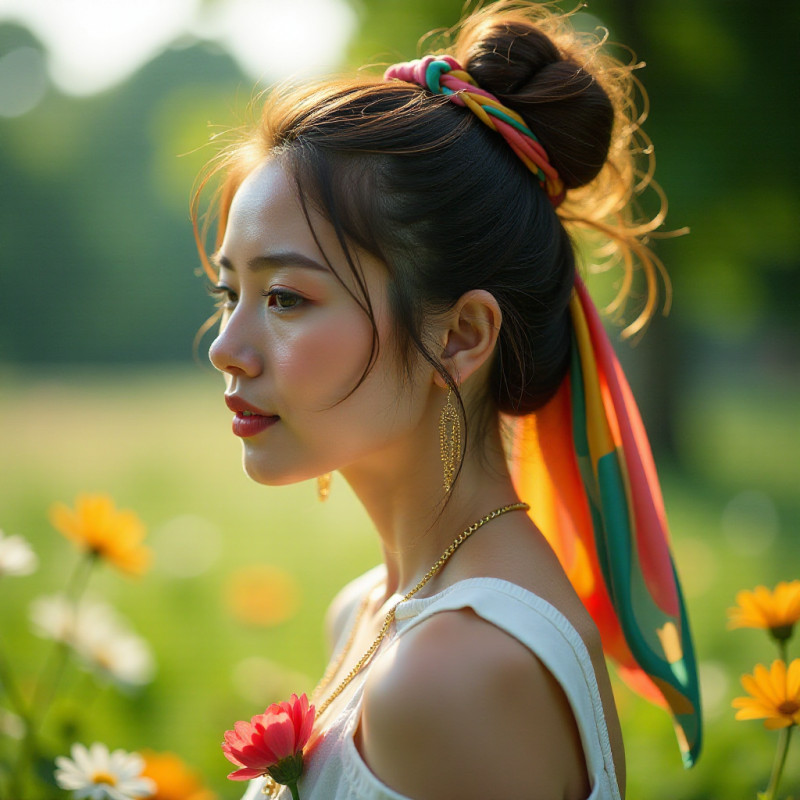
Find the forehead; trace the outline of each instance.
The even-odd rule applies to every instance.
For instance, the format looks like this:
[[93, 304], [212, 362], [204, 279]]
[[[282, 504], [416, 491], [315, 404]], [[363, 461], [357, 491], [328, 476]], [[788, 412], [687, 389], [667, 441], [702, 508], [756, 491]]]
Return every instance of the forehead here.
[[280, 164], [274, 159], [267, 159], [249, 173], [235, 194], [230, 207], [223, 243], [223, 249], [228, 245], [240, 246], [246, 243], [263, 245], [274, 234], [281, 233], [294, 236], [304, 236], [312, 239], [297, 193], [296, 187]]
[[243, 181], [234, 196], [229, 210], [225, 232], [218, 254], [234, 265], [248, 263], [253, 259], [293, 253], [309, 258], [332, 269], [339, 281], [361, 302], [366, 300], [365, 293], [370, 295], [370, 303], [380, 302], [375, 295], [385, 293], [388, 276], [386, 265], [377, 257], [349, 242], [346, 251], [331, 222], [309, 202], [304, 210], [296, 183], [279, 159], [270, 157], [252, 170]]

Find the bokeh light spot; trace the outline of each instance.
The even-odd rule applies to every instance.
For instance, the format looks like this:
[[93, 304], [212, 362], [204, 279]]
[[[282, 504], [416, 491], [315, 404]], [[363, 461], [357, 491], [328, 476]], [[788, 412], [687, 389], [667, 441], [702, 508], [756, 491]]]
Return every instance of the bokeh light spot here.
[[231, 615], [239, 621], [250, 625], [268, 627], [282, 623], [294, 615], [299, 605], [300, 591], [296, 580], [291, 574], [275, 566], [266, 564], [257, 564], [241, 568], [233, 572], [228, 578], [225, 590], [226, 605]]
[[0, 116], [10, 118], [22, 116], [35, 108], [44, 97], [47, 87], [46, 70], [42, 53], [35, 48], [23, 45], [0, 57]]

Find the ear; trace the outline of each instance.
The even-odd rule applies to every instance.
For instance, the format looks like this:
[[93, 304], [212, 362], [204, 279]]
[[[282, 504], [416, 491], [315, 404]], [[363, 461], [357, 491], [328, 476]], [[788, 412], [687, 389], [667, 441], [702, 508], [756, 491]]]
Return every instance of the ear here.
[[[442, 347], [440, 358], [453, 379], [460, 385], [492, 357], [502, 321], [502, 314], [495, 298], [490, 292], [483, 290], [471, 290], [463, 295], [445, 316], [439, 334]], [[437, 372], [434, 377], [435, 385], [446, 389], [446, 383]]]

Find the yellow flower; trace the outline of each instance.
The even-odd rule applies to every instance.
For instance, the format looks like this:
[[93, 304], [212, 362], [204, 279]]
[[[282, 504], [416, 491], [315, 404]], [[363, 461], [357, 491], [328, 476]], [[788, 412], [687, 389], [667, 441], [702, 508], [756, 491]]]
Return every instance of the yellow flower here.
[[741, 591], [736, 595], [737, 606], [728, 609], [729, 629], [749, 627], [769, 630], [777, 640], [787, 640], [791, 635], [794, 624], [800, 619], [800, 579], [789, 582], [779, 582], [772, 592], [764, 586], [758, 586], [752, 591]]
[[51, 522], [57, 530], [81, 548], [110, 562], [124, 572], [134, 575], [142, 574], [150, 564], [150, 550], [141, 544], [146, 532], [143, 524], [134, 512], [127, 510], [117, 510], [111, 498], [105, 495], [79, 495], [76, 501], [74, 510], [60, 503], [55, 504], [50, 511]]
[[741, 679], [742, 686], [752, 696], [735, 698], [732, 702], [733, 707], [739, 709], [736, 714], [736, 720], [764, 719], [764, 726], [769, 729], [783, 728], [800, 723], [800, 659], [795, 659], [787, 666], [783, 660], [775, 660], [769, 669], [762, 665], [756, 665], [753, 675], [744, 675]]
[[176, 755], [170, 752], [163, 752], [143, 751], [145, 766], [141, 776], [152, 779], [157, 787], [154, 795], [148, 796], [149, 800], [216, 800], [216, 795], [205, 787], [195, 773]]

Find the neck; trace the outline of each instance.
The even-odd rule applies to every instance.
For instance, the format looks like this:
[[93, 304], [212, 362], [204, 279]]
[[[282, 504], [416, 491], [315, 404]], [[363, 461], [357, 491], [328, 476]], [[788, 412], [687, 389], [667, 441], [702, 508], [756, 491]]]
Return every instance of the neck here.
[[387, 571], [386, 595], [405, 594], [415, 585], [452, 542], [465, 528], [491, 511], [518, 500], [507, 467], [498, 430], [494, 429], [485, 439], [471, 445], [464, 457], [459, 476], [448, 496], [444, 491], [438, 441], [432, 436], [424, 450], [404, 442], [369, 465], [352, 466], [341, 471], [368, 512], [379, 534]]

